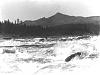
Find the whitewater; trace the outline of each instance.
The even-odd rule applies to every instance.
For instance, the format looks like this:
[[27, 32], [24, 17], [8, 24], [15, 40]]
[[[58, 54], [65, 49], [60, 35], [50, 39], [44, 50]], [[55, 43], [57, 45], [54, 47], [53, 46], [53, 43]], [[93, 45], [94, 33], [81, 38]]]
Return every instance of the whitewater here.
[[[87, 74], [95, 75], [99, 75], [100, 63], [100, 36], [91, 36], [88, 38], [77, 39], [81, 36], [78, 37], [69, 37], [51, 38], [46, 38], [48, 39], [42, 38], [20, 38], [7, 40], [3, 39], [0, 40], [0, 75], [52, 75], [50, 74], [55, 75], [55, 74], [59, 75], [63, 74], [64, 75], [89, 75]], [[73, 54], [78, 53], [76, 52], [80, 52], [83, 54], [80, 56], [76, 56], [69, 61], [68, 62], [64, 60], [66, 59]]]

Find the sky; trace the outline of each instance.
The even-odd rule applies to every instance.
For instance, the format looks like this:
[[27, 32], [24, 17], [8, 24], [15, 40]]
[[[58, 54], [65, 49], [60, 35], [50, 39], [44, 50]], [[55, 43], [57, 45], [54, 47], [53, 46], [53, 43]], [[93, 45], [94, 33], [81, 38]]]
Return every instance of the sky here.
[[58, 12], [68, 15], [75, 16], [85, 16], [83, 17], [92, 16], [100, 16], [100, 0], [0, 0], [0, 20], [4, 20], [9, 19], [12, 21], [16, 20], [18, 18], [23, 21], [26, 20], [34, 20], [44, 17], [49, 17], [53, 15]]

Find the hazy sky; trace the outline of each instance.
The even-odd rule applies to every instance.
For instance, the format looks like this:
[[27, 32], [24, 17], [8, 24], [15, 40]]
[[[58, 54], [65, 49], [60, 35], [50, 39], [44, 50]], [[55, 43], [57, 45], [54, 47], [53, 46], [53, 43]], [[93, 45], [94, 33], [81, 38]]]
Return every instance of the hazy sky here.
[[81, 16], [100, 16], [100, 0], [0, 0], [0, 20], [8, 19], [8, 18], [13, 21], [18, 18], [22, 20], [33, 20], [43, 17], [48, 17], [55, 14], [56, 12], [60, 12], [68, 15]]

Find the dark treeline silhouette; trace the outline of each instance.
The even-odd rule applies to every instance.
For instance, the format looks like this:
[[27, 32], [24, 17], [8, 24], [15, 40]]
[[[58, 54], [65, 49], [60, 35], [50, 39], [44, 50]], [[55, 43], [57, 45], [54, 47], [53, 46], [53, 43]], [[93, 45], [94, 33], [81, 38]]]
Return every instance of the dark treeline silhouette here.
[[8, 20], [3, 21], [5, 22], [0, 22], [0, 32], [1, 34], [5, 34], [15, 36], [19, 35], [17, 36], [39, 36], [43, 37], [52, 36], [59, 36], [74, 35], [80, 35], [89, 34], [98, 35], [100, 30], [100, 26], [97, 24], [89, 23], [81, 24], [77, 23], [79, 24], [67, 24], [61, 25], [51, 26], [47, 26], [37, 25], [39, 26], [32, 25], [28, 25], [21, 23], [13, 23]]

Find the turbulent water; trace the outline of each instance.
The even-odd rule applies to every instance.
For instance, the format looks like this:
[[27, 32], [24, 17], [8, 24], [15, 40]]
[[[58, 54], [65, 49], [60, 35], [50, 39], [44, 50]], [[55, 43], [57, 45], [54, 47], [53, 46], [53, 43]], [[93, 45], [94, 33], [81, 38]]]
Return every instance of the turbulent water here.
[[[89, 74], [96, 75], [94, 74], [99, 75], [100, 63], [100, 55], [99, 57], [100, 50], [99, 46], [100, 42], [100, 36], [92, 36], [87, 38], [77, 37], [71, 37], [53, 38], [49, 38], [45, 39], [43, 38], [19, 39], [4, 40], [0, 40], [0, 75], [44, 75], [58, 74], [69, 75], [76, 75], [74, 74], [81, 75], [85, 75]], [[78, 52], [82, 53], [80, 54], [82, 55], [75, 55], [74, 57], [69, 59], [69, 58], [72, 54], [73, 57], [73, 55]], [[66, 59], [70, 61], [68, 61], [64, 60]]]

